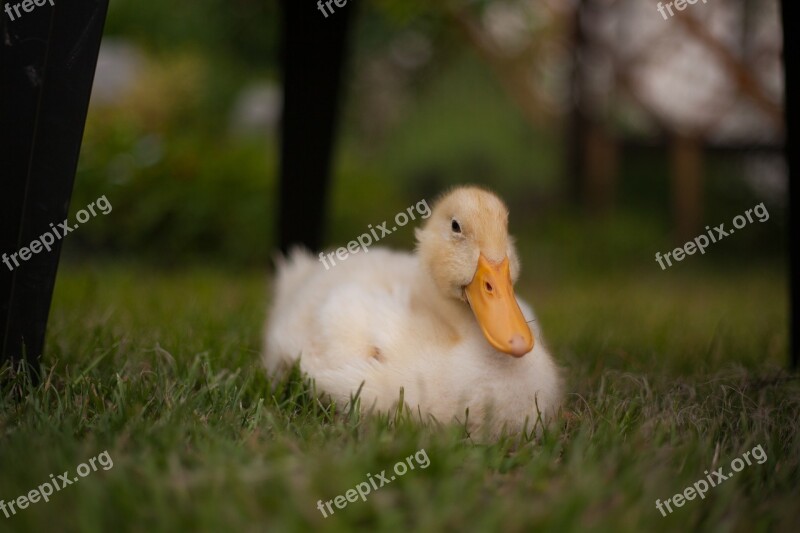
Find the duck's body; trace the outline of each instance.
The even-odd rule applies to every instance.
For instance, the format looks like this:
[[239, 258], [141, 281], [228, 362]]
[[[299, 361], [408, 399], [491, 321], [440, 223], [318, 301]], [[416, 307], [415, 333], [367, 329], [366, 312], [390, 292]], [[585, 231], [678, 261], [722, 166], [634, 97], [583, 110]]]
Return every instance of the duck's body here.
[[355, 255], [327, 270], [315, 257], [298, 250], [279, 266], [275, 284], [273, 308], [266, 332], [265, 363], [270, 374], [278, 374], [299, 359], [301, 370], [314, 379], [317, 389], [338, 402], [347, 403], [361, 386], [361, 405], [384, 411], [397, 404], [402, 387], [404, 401], [412, 410], [444, 422], [454, 419], [465, 421], [468, 408], [471, 429], [483, 428], [495, 436], [504, 429], [510, 432], [534, 428], [540, 413], [544, 419], [554, 414], [560, 400], [561, 384], [556, 366], [546, 350], [531, 308], [518, 300], [525, 321], [532, 325], [537, 343], [521, 357], [512, 357], [493, 348], [466, 302], [443, 294], [425, 259], [418, 255], [375, 248]]

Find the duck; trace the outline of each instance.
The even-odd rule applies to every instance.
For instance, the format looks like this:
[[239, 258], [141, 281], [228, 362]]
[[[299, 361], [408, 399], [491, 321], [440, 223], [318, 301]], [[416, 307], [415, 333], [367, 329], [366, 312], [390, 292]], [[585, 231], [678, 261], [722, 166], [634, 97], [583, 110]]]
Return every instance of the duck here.
[[508, 233], [509, 209], [494, 192], [470, 185], [456, 187], [438, 198], [420, 227], [415, 229], [416, 247], [413, 253], [380, 247], [364, 248], [329, 269], [307, 250], [296, 248], [276, 262], [272, 302], [264, 332], [263, 363], [269, 375], [279, 379], [295, 365], [314, 382], [315, 390], [339, 405], [347, 405], [357, 397], [361, 409], [389, 412], [401, 403], [428, 421], [463, 423], [469, 433], [493, 438], [547, 427], [557, 416], [563, 392], [561, 372], [546, 346], [532, 307], [515, 295], [514, 287], [521, 270], [514, 239]]

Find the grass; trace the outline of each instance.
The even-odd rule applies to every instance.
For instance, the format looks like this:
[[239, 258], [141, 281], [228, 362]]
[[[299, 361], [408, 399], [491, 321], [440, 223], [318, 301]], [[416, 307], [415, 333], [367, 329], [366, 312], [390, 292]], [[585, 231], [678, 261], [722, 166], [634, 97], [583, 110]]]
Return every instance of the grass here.
[[[637, 531], [642, 530], [794, 530], [799, 520], [800, 390], [796, 377], [782, 371], [787, 347], [787, 289], [782, 270], [763, 266], [726, 274], [689, 270], [632, 275], [536, 277], [520, 291], [535, 303], [549, 344], [566, 371], [569, 391], [563, 419], [538, 439], [515, 438], [484, 446], [471, 442], [457, 426], [420, 426], [407, 412], [367, 417], [316, 401], [310, 386], [297, 376], [271, 384], [258, 366], [268, 280], [262, 273], [206, 269], [166, 272], [133, 265], [77, 264], [63, 269], [57, 287], [41, 384], [34, 387], [7, 366], [0, 377], [0, 498], [9, 501], [108, 449], [114, 468], [98, 471], [7, 519], [0, 515], [0, 531], [81, 530], [238, 531], [369, 530]], [[422, 448], [426, 450], [431, 466], [414, 471], [324, 519], [315, 502], [333, 498]], [[753, 465], [662, 519], [654, 504], [679, 492], [759, 444], [769, 460]]]

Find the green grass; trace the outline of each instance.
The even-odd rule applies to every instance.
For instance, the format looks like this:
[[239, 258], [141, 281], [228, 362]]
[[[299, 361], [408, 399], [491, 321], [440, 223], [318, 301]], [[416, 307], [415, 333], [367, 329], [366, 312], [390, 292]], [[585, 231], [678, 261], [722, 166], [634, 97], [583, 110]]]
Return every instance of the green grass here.
[[[267, 275], [219, 270], [154, 271], [138, 265], [75, 265], [62, 269], [53, 306], [42, 385], [33, 387], [7, 367], [0, 378], [0, 499], [11, 500], [108, 449], [115, 466], [100, 470], [8, 519], [0, 515], [1, 531], [85, 530], [209, 531], [394, 530], [611, 531], [674, 530], [794, 530], [800, 518], [798, 481], [800, 390], [797, 379], [781, 370], [787, 349], [787, 287], [780, 269], [744, 269], [728, 275], [691, 270], [601, 276], [531, 275], [519, 291], [535, 303], [550, 347], [566, 371], [569, 392], [562, 421], [538, 439], [508, 439], [491, 445], [473, 443], [458, 426], [421, 426], [405, 413], [370, 418], [317, 402], [308, 384], [295, 375], [281, 383], [270, 383], [259, 367], [260, 338], [267, 299]], [[431, 466], [415, 470], [326, 519], [316, 509], [316, 501], [331, 499], [422, 448], [426, 449]], [[769, 458], [764, 464], [755, 464], [663, 519], [655, 507], [655, 499], [664, 500], [760, 444]]]

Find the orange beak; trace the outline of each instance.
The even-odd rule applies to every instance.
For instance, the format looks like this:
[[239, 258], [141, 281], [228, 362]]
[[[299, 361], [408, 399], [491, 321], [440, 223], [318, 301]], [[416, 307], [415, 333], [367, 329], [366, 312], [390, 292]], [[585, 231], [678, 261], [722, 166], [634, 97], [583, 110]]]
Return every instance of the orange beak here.
[[492, 264], [481, 254], [479, 258], [477, 269], [473, 279], [465, 289], [468, 302], [488, 342], [497, 350], [516, 357], [521, 357], [531, 351], [534, 345], [534, 338], [517, 302], [514, 293], [510, 273], [509, 260], [506, 256], [500, 263]]

